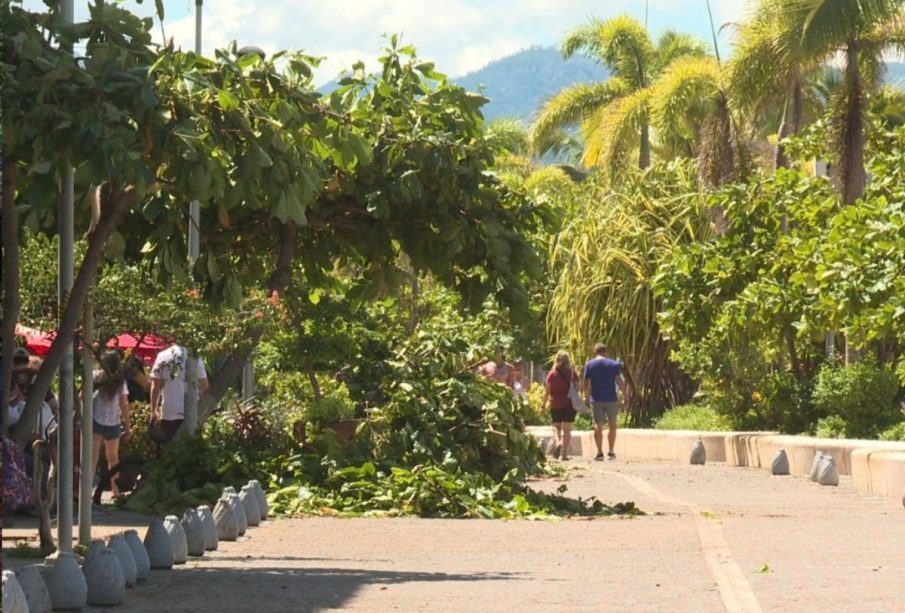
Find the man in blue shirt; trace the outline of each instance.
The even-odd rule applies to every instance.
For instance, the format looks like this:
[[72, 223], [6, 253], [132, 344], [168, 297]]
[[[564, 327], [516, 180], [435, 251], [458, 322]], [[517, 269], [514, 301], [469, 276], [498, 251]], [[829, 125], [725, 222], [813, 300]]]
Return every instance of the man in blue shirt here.
[[594, 349], [596, 356], [585, 364], [583, 375], [585, 396], [588, 400], [588, 404], [592, 407], [595, 424], [595, 431], [594, 435], [598, 453], [595, 459], [599, 461], [605, 460], [602, 449], [602, 428], [604, 420], [608, 421], [608, 436], [609, 450], [607, 457], [611, 460], [615, 459], [614, 447], [616, 438], [617, 418], [619, 407], [619, 401], [616, 390], [617, 384], [624, 400], [626, 396], [626, 388], [619, 362], [611, 359], [607, 356], [607, 348], [603, 343], [597, 343]]

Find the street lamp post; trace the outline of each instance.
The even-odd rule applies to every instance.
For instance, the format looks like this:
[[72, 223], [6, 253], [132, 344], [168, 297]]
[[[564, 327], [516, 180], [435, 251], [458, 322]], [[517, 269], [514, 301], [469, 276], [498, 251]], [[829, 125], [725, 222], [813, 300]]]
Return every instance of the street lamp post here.
[[[188, 343], [186, 347], [185, 380], [184, 415], [183, 430], [190, 434], [194, 434], [198, 426], [198, 380], [197, 363], [193, 349]], [[200, 202], [194, 199], [190, 204], [188, 231], [188, 257], [190, 270], [198, 259], [200, 252], [200, 236], [199, 232], [200, 216]], [[202, 55], [202, 22], [203, 0], [195, 0], [196, 11], [195, 30], [195, 51], [197, 55]]]

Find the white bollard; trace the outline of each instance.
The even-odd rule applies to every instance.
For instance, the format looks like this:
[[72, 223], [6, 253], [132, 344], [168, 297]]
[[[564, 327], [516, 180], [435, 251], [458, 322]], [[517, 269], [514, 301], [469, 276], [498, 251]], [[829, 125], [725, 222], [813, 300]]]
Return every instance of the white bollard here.
[[238, 524], [238, 535], [240, 536], [244, 535], [247, 530], [247, 518], [242, 504], [237, 494], [233, 492], [223, 492], [234, 513]]
[[172, 540], [161, 520], [152, 520], [150, 524], [144, 540], [144, 545], [147, 552], [151, 569], [171, 569], [174, 563], [174, 550]]
[[772, 462], [772, 474], [777, 476], [790, 474], [790, 467], [788, 457], [784, 449], [780, 449], [776, 453]]
[[51, 599], [53, 610], [81, 610], [87, 603], [88, 588], [83, 574], [73, 552], [68, 551], [56, 553], [56, 558], [52, 562], [52, 567], [45, 580]]
[[815, 454], [811, 469], [809, 473], [809, 480], [816, 482], [817, 480], [817, 476], [819, 467], [821, 462], [824, 455], [822, 451], [818, 450]]
[[904, 507], [905, 505], [905, 488], [903, 488], [902, 497], [902, 503]]
[[134, 587], [137, 581], [137, 566], [132, 552], [123, 535], [118, 534], [111, 536], [108, 540], [108, 546], [116, 555], [120, 562], [122, 569], [127, 589], [128, 588]]
[[5, 569], [2, 573], [2, 609], [3, 613], [29, 613], [29, 607], [23, 590], [18, 581], [14, 572]]
[[236, 541], [239, 535], [239, 524], [232, 506], [228, 500], [228, 496], [225, 493], [214, 508], [213, 515], [218, 534], [218, 539], [224, 541]]
[[112, 549], [105, 546], [91, 558], [86, 560], [83, 569], [87, 586], [87, 599], [89, 604], [97, 606], [114, 606], [122, 604], [125, 598], [126, 583], [122, 567], [116, 554]]
[[252, 486], [246, 485], [242, 489], [238, 496], [245, 512], [248, 526], [258, 526], [261, 521], [261, 513], [256, 494]]
[[817, 482], [821, 485], [826, 486], [838, 486], [839, 482], [839, 478], [838, 471], [833, 458], [829, 456], [824, 456], [823, 459], [818, 468]]
[[179, 518], [174, 515], [169, 515], [165, 517], [163, 524], [171, 539], [173, 550], [173, 563], [177, 565], [186, 563], [188, 554], [186, 535]]
[[25, 567], [17, 573], [17, 578], [20, 586], [24, 594], [28, 607], [27, 611], [30, 613], [50, 613], [52, 609], [51, 597], [41, 572], [42, 565], [31, 564]]
[[185, 535], [187, 546], [187, 554], [190, 556], [203, 556], [205, 549], [205, 538], [203, 522], [199, 513], [194, 509], [187, 509], [184, 513], [181, 522]]
[[269, 505], [264, 491], [259, 481], [255, 480], [250, 480], [248, 485], [251, 485], [255, 492], [258, 502], [262, 521], [266, 519], [269, 515]]
[[706, 461], [706, 449], [701, 439], [699, 439], [694, 443], [690, 457], [690, 463], [694, 465], [704, 465]]
[[136, 578], [139, 582], [147, 580], [150, 574], [150, 562], [146, 548], [139, 538], [136, 530], [129, 529], [124, 534], [124, 538], [134, 558], [136, 566]]
[[102, 540], [98, 539], [93, 539], [90, 543], [84, 559], [82, 563], [83, 566], [90, 561], [106, 548], [106, 546]]
[[197, 509], [202, 522], [204, 533], [204, 547], [206, 551], [217, 551], [219, 538], [216, 525], [211, 508], [206, 505], [200, 505]]

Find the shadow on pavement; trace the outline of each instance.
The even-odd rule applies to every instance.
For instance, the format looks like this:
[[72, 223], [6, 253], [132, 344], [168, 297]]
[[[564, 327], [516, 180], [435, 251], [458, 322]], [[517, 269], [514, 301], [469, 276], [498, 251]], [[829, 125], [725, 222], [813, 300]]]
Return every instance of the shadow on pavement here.
[[215, 609], [222, 603], [229, 603], [229, 611], [257, 611], [264, 605], [267, 611], [318, 611], [343, 607], [362, 589], [368, 586], [377, 586], [389, 590], [392, 586], [423, 582], [444, 582], [507, 581], [523, 580], [522, 574], [489, 572], [461, 574], [438, 572], [412, 572], [341, 568], [306, 568], [254, 567], [234, 569], [183, 568], [177, 571], [153, 571], [149, 581], [127, 594], [127, 605], [139, 605], [140, 610], [146, 610], [141, 606], [153, 602], [156, 611], [198, 611]]

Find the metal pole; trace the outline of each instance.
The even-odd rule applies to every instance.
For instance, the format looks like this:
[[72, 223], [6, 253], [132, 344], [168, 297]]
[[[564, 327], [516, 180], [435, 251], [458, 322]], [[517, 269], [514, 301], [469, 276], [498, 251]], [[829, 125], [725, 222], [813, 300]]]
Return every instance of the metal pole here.
[[[834, 332], [827, 332], [825, 339], [825, 354], [827, 359], [834, 360], [836, 351], [835, 334]], [[827, 177], [827, 164], [825, 160], [816, 159], [814, 169], [816, 177]]]
[[243, 367], [242, 380], [242, 391], [243, 401], [247, 403], [253, 399], [255, 391], [254, 386], [254, 376], [252, 363], [249, 359]]
[[[199, 255], [200, 249], [199, 223], [200, 219], [200, 204], [197, 200], [190, 203], [189, 225], [188, 232], [188, 257], [191, 265], [196, 261]], [[196, 54], [201, 55], [202, 51], [202, 8], [203, 0], [196, 0], [195, 41], [195, 50]]]
[[[184, 417], [183, 430], [190, 434], [194, 434], [198, 424], [198, 393], [197, 366], [194, 351], [186, 346]], [[190, 268], [195, 264], [200, 252], [200, 237], [199, 233], [200, 213], [200, 203], [196, 200], [190, 203], [188, 238], [188, 259]], [[195, 41], [195, 53], [201, 56], [202, 44], [202, 12], [203, 0], [196, 0]]]
[[92, 489], [94, 472], [96, 468], [92, 463], [93, 455], [93, 410], [94, 380], [92, 342], [93, 344], [93, 312], [90, 298], [85, 303], [83, 314], [83, 337], [82, 360], [83, 371], [81, 427], [81, 464], [79, 498], [78, 531], [80, 544], [86, 546], [90, 545], [91, 539], [92, 517]]

